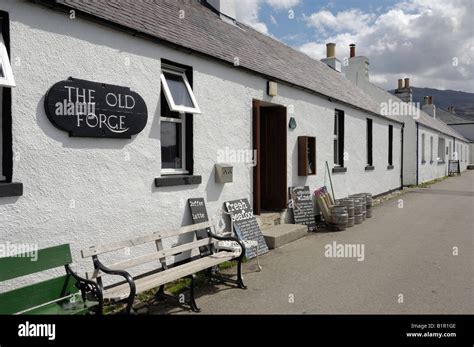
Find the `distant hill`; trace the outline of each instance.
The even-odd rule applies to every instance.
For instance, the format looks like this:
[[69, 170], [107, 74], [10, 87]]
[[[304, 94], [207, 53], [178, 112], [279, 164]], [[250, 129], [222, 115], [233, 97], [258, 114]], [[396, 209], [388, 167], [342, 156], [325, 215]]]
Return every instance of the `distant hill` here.
[[433, 96], [435, 105], [446, 109], [450, 106], [455, 106], [455, 113], [459, 116], [470, 121], [474, 121], [474, 93], [469, 93], [460, 91], [446, 90], [441, 90], [430, 88], [421, 88], [413, 87], [413, 101], [423, 103], [424, 96]]

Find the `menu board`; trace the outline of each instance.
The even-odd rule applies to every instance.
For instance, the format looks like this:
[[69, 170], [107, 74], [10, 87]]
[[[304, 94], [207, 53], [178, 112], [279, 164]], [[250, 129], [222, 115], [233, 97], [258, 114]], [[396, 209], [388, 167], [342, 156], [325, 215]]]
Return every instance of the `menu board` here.
[[[246, 241], [258, 241], [258, 255], [268, 252], [269, 250], [257, 221], [253, 213], [252, 208], [247, 198], [242, 199], [225, 202], [226, 208], [231, 217], [233, 224], [233, 226], [239, 240]], [[250, 259], [257, 255], [257, 247], [248, 247], [246, 250], [246, 258]]]
[[300, 224], [308, 226], [308, 231], [316, 231], [315, 214], [314, 215], [313, 203], [310, 191], [308, 185], [303, 187], [289, 187], [289, 194], [291, 201], [290, 205], [290, 209], [293, 213], [294, 219], [295, 224]]
[[[188, 204], [190, 208], [192, 220], [193, 220], [193, 224], [196, 224], [209, 221], [206, 207], [205, 202], [203, 198], [188, 198]], [[204, 239], [209, 237], [207, 229], [200, 229], [195, 232], [197, 240]], [[203, 246], [199, 248], [201, 256], [206, 256], [212, 253], [210, 246]]]
[[449, 175], [458, 174], [460, 175], [460, 165], [459, 160], [449, 160], [448, 165], [448, 173]]

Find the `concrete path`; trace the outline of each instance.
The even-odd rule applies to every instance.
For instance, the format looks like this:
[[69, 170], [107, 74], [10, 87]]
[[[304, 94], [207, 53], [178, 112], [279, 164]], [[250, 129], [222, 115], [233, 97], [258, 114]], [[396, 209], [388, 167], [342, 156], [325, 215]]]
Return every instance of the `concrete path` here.
[[[261, 257], [263, 272], [256, 272], [255, 260], [245, 264], [245, 281], [248, 286], [247, 290], [208, 285], [198, 290], [197, 303], [202, 309], [202, 314], [242, 314], [361, 313], [474, 313], [474, 170], [425, 188], [412, 190], [375, 208], [372, 219], [368, 219], [362, 224], [341, 232], [315, 233], [273, 251]], [[330, 258], [325, 256], [325, 246], [334, 242], [341, 244], [359, 244], [364, 246], [364, 260], [359, 262], [356, 258]], [[166, 311], [186, 313], [178, 307]], [[398, 207], [402, 199], [403, 208]]]

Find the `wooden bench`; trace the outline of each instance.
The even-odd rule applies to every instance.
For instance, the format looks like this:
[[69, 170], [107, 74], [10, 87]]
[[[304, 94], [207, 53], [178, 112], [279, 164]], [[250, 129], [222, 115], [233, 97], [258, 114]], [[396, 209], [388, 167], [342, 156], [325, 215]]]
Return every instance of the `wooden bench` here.
[[64, 266], [65, 270], [65, 275], [29, 285], [0, 294], [0, 314], [44, 314], [53, 315], [66, 314], [73, 315], [89, 313], [100, 307], [102, 300], [98, 286], [92, 281], [80, 277], [71, 270], [70, 265], [72, 261], [69, 243], [53, 247], [39, 250], [33, 259], [28, 253], [19, 255], [0, 258], [0, 283], [32, 274]]
[[[86, 278], [96, 280], [98, 285], [101, 290], [104, 300], [111, 302], [127, 301], [126, 313], [131, 313], [134, 300], [136, 294], [159, 287], [157, 298], [161, 300], [172, 297], [164, 293], [164, 284], [183, 278], [191, 278], [190, 299], [186, 302], [195, 313], [200, 311], [195, 301], [194, 293], [195, 283], [195, 274], [206, 269], [211, 278], [236, 284], [240, 288], [246, 288], [243, 282], [241, 265], [245, 255], [245, 248], [242, 242], [232, 237], [223, 237], [216, 235], [212, 232], [213, 226], [210, 221], [183, 227], [177, 230], [159, 232], [119, 242], [112, 242], [99, 246], [95, 246], [82, 250], [82, 258], [92, 257], [94, 270], [86, 274]], [[130, 254], [132, 247], [145, 245], [152, 244], [153, 252], [105, 266], [99, 259], [98, 256], [105, 253], [120, 251], [124, 254]], [[233, 279], [217, 274], [215, 268], [220, 264], [234, 259], [238, 259], [237, 279]], [[216, 241], [236, 241], [240, 246], [240, 251], [227, 251], [217, 250], [215, 246]], [[165, 239], [176, 238], [182, 239], [185, 234], [192, 234], [192, 240], [187, 242], [180, 241], [171, 248], [164, 249]], [[124, 281], [105, 286], [102, 279], [106, 275], [115, 275], [123, 277]], [[153, 270], [134, 276], [129, 273], [129, 269], [145, 265], [153, 266]], [[168, 260], [180, 254], [185, 259], [170, 265]], [[196, 241], [195, 232], [207, 230], [207, 236]], [[201, 252], [206, 246], [209, 252]], [[192, 250], [196, 250], [197, 255], [192, 254]]]

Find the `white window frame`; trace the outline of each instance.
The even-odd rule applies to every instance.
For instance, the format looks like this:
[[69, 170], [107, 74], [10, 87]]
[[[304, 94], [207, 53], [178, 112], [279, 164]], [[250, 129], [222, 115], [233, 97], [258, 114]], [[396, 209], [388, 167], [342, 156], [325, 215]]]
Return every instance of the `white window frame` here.
[[437, 160], [438, 162], [442, 162], [445, 161], [446, 151], [446, 139], [442, 137], [438, 137], [438, 156]]
[[[186, 168], [186, 116], [184, 113], [180, 113], [180, 118], [176, 118], [160, 117], [160, 123], [164, 122], [177, 123], [181, 124], [181, 139], [182, 153], [181, 168], [161, 168], [161, 175], [166, 175], [189, 174], [189, 172]], [[161, 130], [161, 123], [160, 128]]]
[[340, 167], [342, 166], [340, 162], [339, 161], [339, 148], [340, 144], [339, 139], [339, 115], [337, 111], [335, 112], [334, 125], [334, 130], [335, 134], [333, 135], [334, 140], [333, 143], [334, 149], [333, 157], [335, 154], [334, 161], [334, 166], [336, 167]]
[[2, 69], [4, 76], [5, 77], [0, 77], [0, 86], [9, 87], [16, 87], [16, 86], [11, 65], [10, 61], [6, 47], [1, 30], [0, 31], [0, 65]]
[[433, 154], [434, 140], [433, 136], [430, 136], [430, 163], [431, 163], [435, 162], [433, 160]]
[[[160, 77], [164, 94], [169, 106], [170, 110], [176, 112], [185, 113], [200, 114], [201, 112], [196, 100], [192, 89], [187, 78], [184, 70], [178, 68], [162, 65], [162, 72]], [[173, 97], [171, 93], [164, 73], [173, 74], [182, 77], [185, 85], [194, 107], [188, 107], [181, 105], [176, 105], [174, 101]]]

